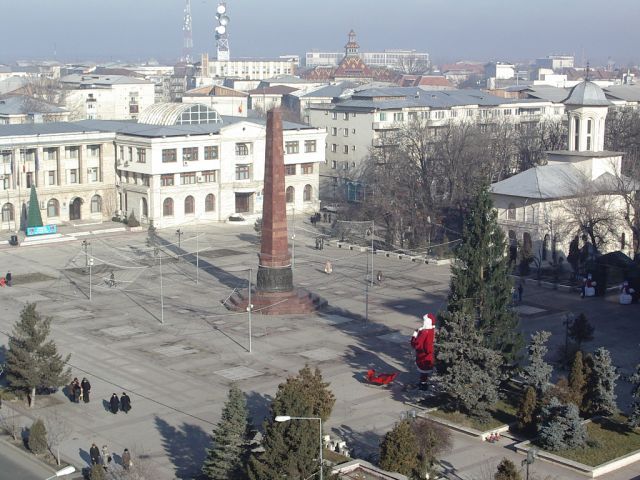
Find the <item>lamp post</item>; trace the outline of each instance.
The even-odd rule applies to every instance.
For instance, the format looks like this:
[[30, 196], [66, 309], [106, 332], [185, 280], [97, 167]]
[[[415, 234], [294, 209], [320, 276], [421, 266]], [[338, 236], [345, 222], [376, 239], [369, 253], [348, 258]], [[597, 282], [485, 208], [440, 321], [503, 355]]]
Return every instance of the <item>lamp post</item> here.
[[251, 302], [252, 277], [252, 270], [250, 267], [248, 275], [248, 303], [247, 307], [249, 328], [249, 353], [252, 353], [252, 310], [253, 306]]
[[575, 316], [572, 312], [567, 312], [564, 316], [563, 324], [565, 327], [565, 349], [564, 347], [565, 364], [568, 364], [568, 345], [569, 329], [573, 324]]
[[536, 456], [536, 451], [533, 449], [529, 449], [527, 452], [527, 458], [522, 461], [522, 465], [526, 465], [526, 480], [529, 480], [529, 469], [530, 465], [534, 463]]
[[286, 422], [292, 420], [315, 420], [319, 421], [319, 440], [320, 454], [319, 458], [320, 466], [320, 480], [323, 480], [323, 455], [322, 432], [322, 422], [321, 418], [317, 417], [295, 417], [284, 415], [280, 415], [275, 417], [275, 422]]
[[181, 247], [181, 238], [184, 232], [183, 233], [181, 229], [177, 229], [176, 232], [177, 237], [178, 235], [178, 245], [180, 249]]
[[94, 261], [93, 257], [92, 257], [88, 259], [89, 275], [89, 299], [91, 302], [92, 298], [92, 267], [94, 263]]
[[82, 246], [84, 250], [85, 256], [85, 268], [89, 266], [89, 258], [88, 247], [92, 244], [89, 242], [86, 239], [82, 241]]
[[47, 478], [46, 480], [50, 480], [55, 478], [69, 475], [75, 472], [76, 470], [74, 466], [70, 465], [58, 471], [52, 476]]

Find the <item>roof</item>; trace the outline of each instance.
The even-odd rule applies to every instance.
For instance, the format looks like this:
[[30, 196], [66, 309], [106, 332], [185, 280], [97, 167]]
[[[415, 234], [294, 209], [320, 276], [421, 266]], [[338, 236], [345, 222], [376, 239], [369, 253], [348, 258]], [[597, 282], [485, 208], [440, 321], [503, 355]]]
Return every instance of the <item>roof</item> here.
[[65, 83], [78, 84], [82, 86], [108, 86], [115, 85], [138, 84], [151, 84], [154, 83], [143, 79], [120, 75], [94, 75], [90, 74], [86, 75], [76, 74], [72, 74], [60, 78], [61, 83]]
[[9, 93], [18, 90], [27, 84], [28, 80], [24, 77], [16, 76], [12, 76], [7, 78], [0, 80], [0, 94]]
[[329, 98], [335, 98], [341, 96], [345, 91], [354, 89], [358, 84], [354, 82], [341, 82], [337, 84], [327, 85], [306, 93], [300, 97]]
[[44, 101], [23, 95], [7, 95], [0, 98], [0, 115], [12, 115], [35, 114], [58, 113], [64, 113], [68, 111], [64, 109], [51, 104]]
[[[494, 194], [533, 199], [546, 200], [573, 197], [586, 178], [584, 173], [570, 163], [561, 163], [534, 167], [504, 180], [492, 184], [490, 190]], [[607, 172], [597, 177], [592, 183], [596, 193], [609, 193], [618, 189], [617, 180], [611, 173]]]
[[569, 94], [563, 102], [565, 105], [580, 106], [600, 106], [607, 107], [613, 104], [606, 98], [603, 89], [594, 83], [587, 80], [585, 80], [572, 88]]
[[640, 85], [616, 85], [612, 86], [606, 87], [603, 90], [608, 97], [621, 100], [635, 102], [640, 102]]
[[213, 86], [205, 86], [196, 88], [189, 90], [182, 95], [184, 96], [216, 96], [239, 97], [246, 97], [249, 95], [247, 93], [224, 86], [215, 85]]
[[46, 135], [76, 133], [99, 132], [100, 130], [92, 127], [81, 122], [47, 122], [45, 123], [38, 123], [6, 125], [0, 125], [0, 137]]
[[257, 88], [248, 92], [251, 95], [285, 95], [298, 90], [299, 89], [283, 85], [276, 85], [278, 86], [264, 87]]
[[452, 88], [453, 86], [449, 80], [445, 76], [425, 75], [404, 75], [398, 80], [399, 86], [434, 86], [447, 87]]
[[520, 90], [527, 94], [529, 97], [539, 99], [550, 101], [556, 103], [561, 103], [568, 97], [568, 90], [564, 88], [561, 88], [548, 85], [532, 85], [518, 88], [511, 87], [509, 90], [514, 91]]
[[186, 123], [193, 124], [216, 123], [221, 123], [221, 119], [218, 112], [205, 105], [197, 103], [156, 103], [143, 110], [138, 119], [140, 124], [159, 125], [163, 125], [168, 126]]

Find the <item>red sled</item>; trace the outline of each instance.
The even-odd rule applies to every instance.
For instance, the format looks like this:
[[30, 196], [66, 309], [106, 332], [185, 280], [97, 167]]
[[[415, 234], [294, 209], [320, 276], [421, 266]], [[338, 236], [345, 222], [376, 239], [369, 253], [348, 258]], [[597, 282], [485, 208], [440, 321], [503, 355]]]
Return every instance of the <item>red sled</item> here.
[[398, 373], [381, 373], [376, 375], [376, 371], [373, 369], [369, 369], [367, 372], [367, 378], [368, 382], [377, 385], [388, 385], [393, 382], [396, 377], [397, 377]]

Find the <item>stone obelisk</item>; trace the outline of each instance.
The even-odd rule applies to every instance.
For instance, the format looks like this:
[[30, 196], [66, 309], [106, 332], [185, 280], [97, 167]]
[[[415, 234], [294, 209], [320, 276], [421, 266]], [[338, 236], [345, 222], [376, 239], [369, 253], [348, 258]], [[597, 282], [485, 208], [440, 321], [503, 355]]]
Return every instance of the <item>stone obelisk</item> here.
[[293, 282], [291, 262], [289, 251], [286, 211], [285, 179], [282, 116], [279, 108], [267, 111], [265, 162], [264, 193], [261, 242], [261, 247], [259, 255], [259, 267], [257, 275], [257, 291], [266, 293], [275, 292], [289, 292], [293, 290]]

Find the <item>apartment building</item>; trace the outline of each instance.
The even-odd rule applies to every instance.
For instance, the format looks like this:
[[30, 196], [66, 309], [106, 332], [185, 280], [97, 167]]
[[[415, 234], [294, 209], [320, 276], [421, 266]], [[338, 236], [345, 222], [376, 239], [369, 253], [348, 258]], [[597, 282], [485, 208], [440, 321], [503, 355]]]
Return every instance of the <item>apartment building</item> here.
[[0, 178], [1, 230], [18, 231], [26, 219], [29, 199], [29, 190], [32, 185], [36, 185], [43, 221], [47, 224], [56, 224], [86, 220], [100, 221], [111, 216], [115, 209], [115, 158], [112, 133], [91, 129], [79, 124], [56, 122], [36, 124], [8, 125], [0, 126]]
[[262, 80], [275, 77], [279, 75], [295, 75], [296, 71], [297, 61], [291, 58], [262, 59], [244, 58], [236, 58], [228, 60], [220, 60], [210, 59], [206, 53], [202, 55], [201, 66], [201, 77], [222, 78], [228, 77], [255, 80]]
[[310, 125], [327, 130], [327, 161], [320, 171], [320, 198], [333, 200], [341, 184], [355, 178], [362, 163], [369, 155], [371, 149], [388, 146], [395, 131], [415, 120], [427, 122], [427, 126], [436, 129], [444, 126], [451, 121], [476, 121], [485, 124], [505, 120], [521, 123], [534, 123], [546, 119], [561, 119], [564, 113], [564, 106], [550, 101], [529, 99], [512, 100], [494, 96], [482, 91], [466, 90], [429, 91], [418, 87], [392, 87], [354, 91], [347, 97], [334, 98], [332, 103], [308, 105], [307, 110]]

